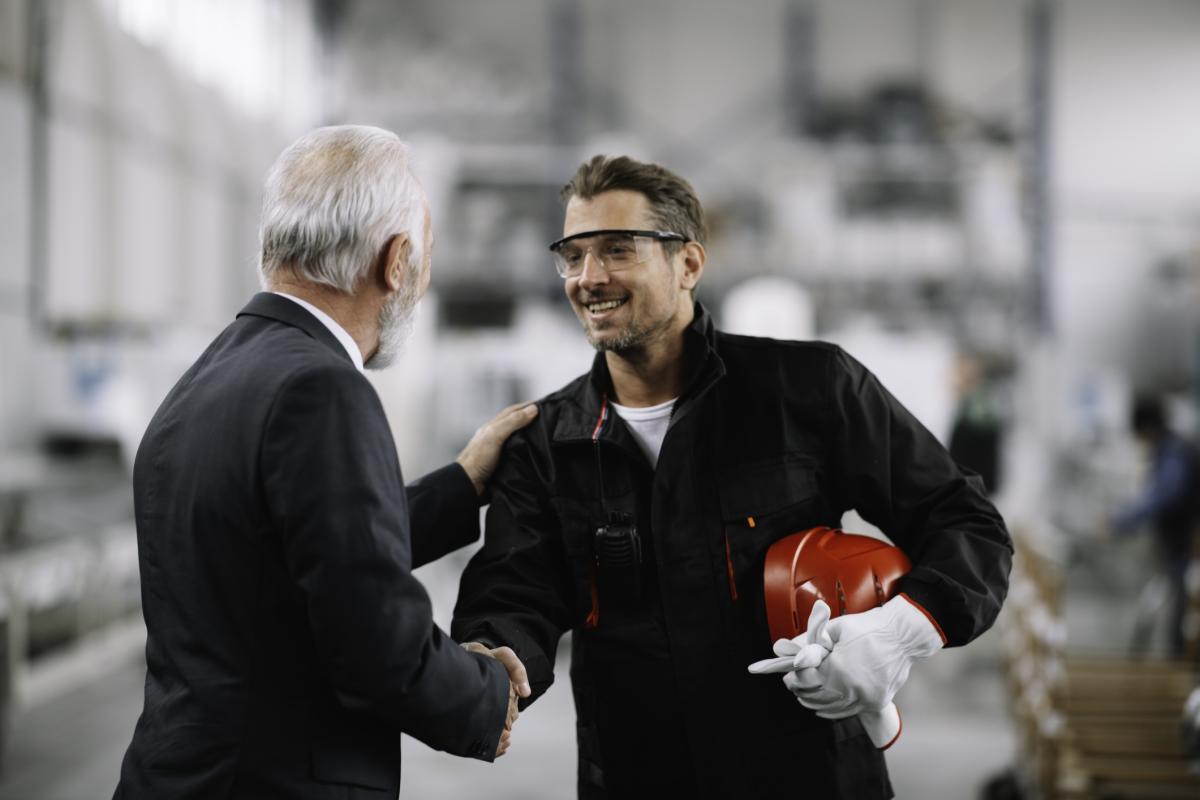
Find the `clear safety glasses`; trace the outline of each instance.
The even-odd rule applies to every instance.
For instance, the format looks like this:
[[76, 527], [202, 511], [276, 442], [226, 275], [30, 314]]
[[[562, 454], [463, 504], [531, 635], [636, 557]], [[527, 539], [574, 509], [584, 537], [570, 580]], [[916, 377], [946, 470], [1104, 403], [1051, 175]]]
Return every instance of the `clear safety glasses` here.
[[564, 278], [576, 277], [582, 273], [586, 257], [590, 253], [594, 263], [609, 272], [624, 270], [650, 259], [654, 241], [688, 241], [686, 236], [668, 231], [606, 229], [579, 233], [561, 239], [549, 245], [558, 274]]

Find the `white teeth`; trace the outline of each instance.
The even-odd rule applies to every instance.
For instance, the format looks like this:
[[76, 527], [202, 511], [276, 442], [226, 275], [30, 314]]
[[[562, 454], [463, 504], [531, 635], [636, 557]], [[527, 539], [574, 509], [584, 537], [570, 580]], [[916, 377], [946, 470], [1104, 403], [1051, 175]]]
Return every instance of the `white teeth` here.
[[612, 309], [621, 305], [626, 301], [622, 300], [611, 300], [595, 303], [586, 304], [586, 306], [590, 312], [596, 313]]

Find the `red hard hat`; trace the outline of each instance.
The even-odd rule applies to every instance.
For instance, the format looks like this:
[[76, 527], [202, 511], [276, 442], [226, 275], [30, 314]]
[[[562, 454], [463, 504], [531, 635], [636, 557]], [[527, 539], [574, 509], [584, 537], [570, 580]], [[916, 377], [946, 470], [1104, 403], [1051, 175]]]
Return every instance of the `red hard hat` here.
[[783, 538], [772, 544], [767, 553], [764, 568], [764, 592], [767, 615], [772, 641], [794, 638], [805, 631], [810, 613], [817, 599], [823, 599], [830, 607], [832, 617], [866, 611], [881, 605], [894, 595], [896, 581], [911, 569], [911, 562], [900, 549], [874, 538], [849, 533], [829, 527], [815, 527]]

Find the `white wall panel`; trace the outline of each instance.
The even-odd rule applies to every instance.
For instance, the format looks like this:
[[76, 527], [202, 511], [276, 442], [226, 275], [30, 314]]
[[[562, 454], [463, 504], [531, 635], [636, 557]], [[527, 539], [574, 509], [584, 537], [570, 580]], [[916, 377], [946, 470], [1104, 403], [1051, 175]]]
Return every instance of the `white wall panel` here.
[[26, 33], [28, 12], [27, 3], [33, 0], [0, 0], [0, 74], [24, 75], [27, 56], [27, 48]]
[[1117, 0], [1063, 0], [1056, 91], [1056, 142], [1057, 176], [1064, 194], [1069, 197], [1108, 197], [1123, 204], [1133, 212], [1178, 204], [1200, 204], [1200, 81], [1200, 4], [1191, 0], [1154, 0], [1134, 4]]
[[819, 3], [818, 16], [817, 71], [821, 88], [839, 94], [859, 94], [882, 80], [911, 79], [921, 74], [923, 67], [923, 54], [918, 51], [918, 38], [922, 35], [916, 13], [920, 0], [891, 0], [885, 3], [874, 0], [825, 0]]
[[113, 48], [112, 56], [114, 89], [111, 100], [111, 112], [131, 136], [142, 140], [173, 145], [183, 138], [182, 124], [183, 102], [181, 97], [180, 78], [174, 66], [159, 52], [127, 36], [122, 36], [119, 46]]
[[111, 189], [111, 155], [108, 141], [94, 132], [52, 120], [49, 126], [49, 156], [46, 287], [46, 312], [51, 320], [77, 320], [111, 316], [114, 298], [112, 281], [114, 204]]
[[181, 86], [184, 111], [183, 137], [191, 162], [191, 170], [183, 202], [183, 218], [180, 226], [178, 254], [182, 268], [180, 305], [188, 320], [199, 326], [221, 326], [230, 319], [242, 300], [241, 293], [234, 287], [233, 272], [242, 267], [231, 258], [234, 229], [229, 195], [230, 178], [236, 171], [240, 143], [235, 137], [238, 121], [215, 92], [197, 85]]
[[115, 311], [122, 319], [151, 323], [165, 323], [177, 318], [180, 310], [175, 304], [175, 292], [183, 273], [179, 248], [180, 190], [178, 175], [171, 165], [158, 158], [147, 158], [127, 145], [118, 150], [114, 201], [118, 211], [114, 263]]
[[781, 130], [783, 57], [782, 2], [727, 3], [721, 0], [672, 0], [652, 3], [623, 2], [620, 15], [596, 27], [584, 45], [593, 71], [585, 73], [585, 81], [591, 82], [595, 76], [613, 75], [617, 83], [607, 90], [624, 95], [625, 119], [613, 121], [647, 133], [649, 139], [667, 143], [675, 141], [690, 147], [729, 148], [747, 139], [760, 140]]
[[1024, 61], [1025, 57], [1024, 28], [1025, 0], [939, 0], [931, 22], [930, 51], [925, 58], [925, 75], [939, 97], [954, 107], [986, 112], [1003, 118], [1011, 116], [1022, 106], [1025, 89]]
[[185, 218], [179, 238], [187, 247], [176, 249], [176, 255], [185, 266], [180, 277], [180, 307], [188, 320], [200, 326], [219, 326], [231, 319], [235, 306], [232, 272], [235, 268], [228, 256], [228, 240], [230, 233], [226, 203], [219, 180], [197, 176], [189, 188]]
[[117, 212], [114, 275], [116, 309], [121, 318], [149, 323], [170, 321], [179, 318], [178, 289], [185, 268], [180, 247], [180, 227], [187, 169], [182, 102], [177, 91], [178, 78], [174, 69], [161, 54], [127, 37], [113, 53], [115, 87], [111, 110], [123, 133], [118, 147], [114, 184]]
[[47, 67], [52, 111], [48, 129], [48, 153], [46, 289], [46, 314], [52, 321], [87, 320], [112, 317], [114, 298], [112, 280], [113, 235], [112, 158], [110, 130], [102, 118], [111, 98], [110, 48], [113, 32], [91, 2], [75, 2], [58, 4]]
[[97, 9], [94, 3], [66, 0], [49, 5], [56, 11], [50, 18], [54, 23], [49, 33], [50, 37], [48, 74], [49, 90], [53, 99], [81, 105], [94, 109], [104, 110], [110, 107], [112, 96], [111, 50], [119, 39], [109, 22]]
[[0, 283], [6, 293], [13, 286], [24, 286], [28, 284], [30, 177], [30, 107], [27, 94], [15, 83], [0, 79]]
[[1058, 22], [1053, 123], [1053, 178], [1058, 222], [1053, 298], [1066, 395], [1101, 374], [1117, 374], [1136, 381], [1145, 363], [1163, 355], [1163, 345], [1147, 339], [1147, 317], [1153, 315], [1154, 273], [1160, 258], [1200, 248], [1200, 91], [1200, 4], [1186, 0], [1160, 0], [1131, 4], [1115, 0], [1063, 0]]
[[34, 360], [31, 353], [32, 325], [28, 311], [29, 284], [30, 174], [29, 170], [30, 112], [27, 98], [15, 84], [0, 80], [0, 449], [29, 443], [31, 432], [24, 423], [31, 412], [32, 397], [29, 387]]

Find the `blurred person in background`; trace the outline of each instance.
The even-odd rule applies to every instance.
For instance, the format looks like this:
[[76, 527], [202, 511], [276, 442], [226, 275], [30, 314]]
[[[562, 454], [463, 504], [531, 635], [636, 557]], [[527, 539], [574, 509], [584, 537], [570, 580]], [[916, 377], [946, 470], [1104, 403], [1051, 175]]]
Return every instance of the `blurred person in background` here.
[[[1145, 485], [1139, 495], [1116, 513], [1111, 521], [1111, 527], [1120, 536], [1147, 525], [1153, 530], [1160, 570], [1169, 590], [1167, 618], [1170, 654], [1176, 657], [1183, 655], [1185, 642], [1183, 623], [1187, 602], [1185, 575], [1193, 554], [1193, 536], [1200, 518], [1200, 463], [1195, 445], [1169, 427], [1161, 397], [1147, 395], [1136, 398], [1130, 416], [1130, 428], [1149, 459], [1149, 469]], [[1139, 640], [1143, 648], [1149, 644], [1142, 635]], [[1139, 624], [1138, 631], [1148, 630], [1148, 626]]]
[[994, 496], [999, 488], [1003, 426], [989, 379], [987, 363], [982, 356], [965, 352], [958, 355], [954, 366], [953, 387], [958, 403], [947, 449], [960, 466], [973, 471], [980, 476], [988, 493]]
[[[975, 478], [963, 474], [940, 444], [856, 361], [835, 345], [728, 335], [717, 330], [707, 310], [692, 298], [706, 263], [704, 213], [689, 183], [661, 166], [598, 155], [582, 166], [561, 193], [566, 205], [563, 237], [550, 246], [566, 295], [597, 353], [590, 372], [540, 401], [540, 416], [508, 442], [494, 478], [483, 546], [463, 574], [452, 630], [457, 639], [513, 648], [527, 667], [534, 700], [551, 685], [557, 640], [573, 630], [571, 673], [577, 716], [580, 798], [688, 797], [703, 798], [891, 798], [884, 758], [864, 733], [858, 711], [883, 708], [907, 677], [911, 663], [948, 645], [964, 645], [992, 625], [1006, 594], [1012, 547], [1005, 525]], [[815, 526], [836, 526], [851, 507], [887, 532], [915, 563], [897, 597], [878, 609], [833, 619], [826, 628], [835, 644], [816, 672], [779, 681], [748, 674], [747, 665], [771, 651], [763, 593], [763, 560], [770, 544], [791, 533]]]
[[283, 151], [267, 177], [260, 231], [263, 292], [255, 296], [170, 391], [145, 433], [135, 462], [134, 487], [144, 617], [148, 631], [145, 704], [122, 765], [116, 798], [395, 798], [399, 790], [401, 731], [449, 753], [491, 761], [507, 749], [517, 689], [527, 693], [523, 669], [510, 651], [471, 653], [455, 644], [432, 622], [430, 601], [411, 570], [477, 538], [480, 497], [506, 436], [533, 418], [536, 408], [512, 406], [480, 431], [454, 463], [405, 488], [384, 409], [363, 371], [390, 364], [431, 275], [431, 223], [424, 191], [411, 171], [408, 147], [390, 132], [365, 126], [318, 128]]

